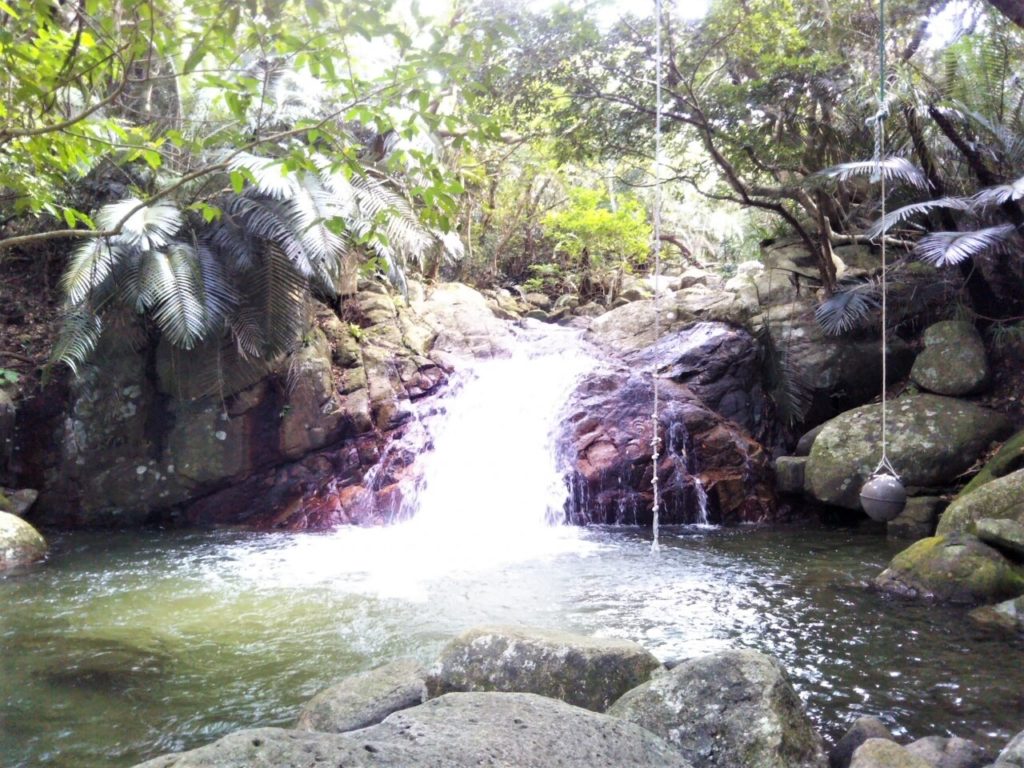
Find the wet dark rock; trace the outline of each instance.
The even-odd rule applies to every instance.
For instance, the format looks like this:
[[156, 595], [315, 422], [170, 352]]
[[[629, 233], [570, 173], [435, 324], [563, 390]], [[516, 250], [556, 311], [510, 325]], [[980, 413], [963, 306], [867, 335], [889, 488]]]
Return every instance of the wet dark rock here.
[[769, 657], [752, 650], [736, 650], [719, 653], [685, 662], [626, 694], [609, 709], [609, 713], [644, 727], [669, 741], [693, 764], [707, 768], [818, 768], [825, 765], [821, 742], [803, 710], [798, 697], [779, 665]]
[[805, 468], [807, 460], [806, 456], [780, 456], [775, 462], [776, 489], [781, 493], [798, 495], [803, 493], [805, 481]]
[[531, 692], [601, 713], [624, 693], [647, 679], [660, 665], [655, 657], [636, 643], [621, 639], [592, 637], [545, 629], [497, 626], [474, 628], [450, 642], [442, 651], [430, 674], [428, 685], [431, 696], [461, 691]]
[[880, 739], [893, 740], [891, 733], [881, 720], [872, 716], [862, 716], [856, 720], [828, 754], [829, 768], [849, 768], [854, 752], [869, 739]]
[[303, 768], [314, 765], [403, 768], [466, 768], [484, 765], [548, 768], [555, 765], [567, 768], [693, 768], [671, 745], [653, 734], [628, 722], [529, 693], [451, 693], [416, 707], [394, 713], [379, 724], [352, 733], [330, 734], [268, 728], [236, 732], [200, 749], [147, 761], [137, 768]]

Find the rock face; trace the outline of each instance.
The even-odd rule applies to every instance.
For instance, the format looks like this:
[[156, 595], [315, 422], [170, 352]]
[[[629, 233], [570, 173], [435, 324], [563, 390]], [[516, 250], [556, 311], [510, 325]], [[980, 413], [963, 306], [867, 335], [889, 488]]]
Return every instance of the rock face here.
[[967, 530], [973, 523], [982, 518], [1005, 519], [1024, 524], [1024, 468], [1005, 476], [993, 480], [972, 491], [960, 494], [950, 505], [941, 516], [936, 533], [943, 534]]
[[347, 734], [322, 734], [269, 728], [237, 732], [191, 752], [160, 757], [142, 764], [137, 768], [304, 768], [315, 765], [403, 768], [415, 767], [456, 768], [485, 765], [542, 768], [561, 766], [568, 768], [693, 768], [669, 743], [631, 723], [528, 693], [453, 693], [394, 714], [378, 725]]
[[925, 349], [916, 357], [911, 373], [912, 380], [925, 390], [941, 395], [958, 396], [972, 394], [983, 390], [989, 379], [989, 370], [984, 344], [980, 335], [971, 323], [960, 321], [944, 321], [930, 326], [923, 335]]
[[[1006, 436], [1011, 428], [1008, 420], [998, 413], [964, 402], [935, 395], [918, 395], [901, 398], [889, 404], [889, 433], [888, 456], [905, 486], [936, 488], [946, 486], [951, 479], [968, 469], [990, 443]], [[829, 421], [815, 439], [806, 468], [806, 486], [809, 493], [821, 502], [850, 509], [859, 509], [859, 493], [864, 482], [869, 478], [880, 458], [881, 434], [881, 405], [868, 405], [852, 410]]]
[[875, 580], [875, 585], [884, 591], [907, 597], [933, 599], [946, 602], [969, 604], [1000, 601], [1024, 593], [1024, 568], [1013, 564], [995, 550], [974, 537], [964, 534], [955, 533], [920, 540], [893, 558], [888, 567]]
[[735, 650], [688, 661], [629, 692], [613, 705], [608, 713], [638, 724], [670, 741], [696, 766], [727, 768], [816, 768], [825, 764], [820, 740], [802, 710], [799, 699], [777, 662], [753, 650]]
[[25, 566], [42, 559], [46, 555], [47, 547], [45, 540], [31, 525], [15, 515], [0, 511], [0, 573], [15, 568]]
[[582, 636], [550, 630], [509, 627], [478, 627], [465, 633], [448, 644], [443, 650], [428, 679], [428, 690], [433, 697], [448, 692], [476, 691], [530, 692], [556, 699], [601, 713], [625, 692], [646, 680], [660, 664], [649, 652], [631, 641]]
[[995, 519], [986, 517], [978, 519], [971, 528], [970, 532], [977, 536], [980, 540], [1002, 552], [1012, 559], [1019, 561], [1024, 561], [1024, 524], [1011, 519]]
[[935, 768], [923, 758], [912, 753], [905, 748], [892, 741], [884, 739], [870, 739], [857, 749], [850, 764], [850, 768]]
[[427, 700], [426, 671], [419, 663], [404, 658], [372, 670], [351, 676], [322, 691], [303, 706], [296, 724], [298, 730], [338, 733], [350, 731], [376, 724], [394, 712], [420, 704]]

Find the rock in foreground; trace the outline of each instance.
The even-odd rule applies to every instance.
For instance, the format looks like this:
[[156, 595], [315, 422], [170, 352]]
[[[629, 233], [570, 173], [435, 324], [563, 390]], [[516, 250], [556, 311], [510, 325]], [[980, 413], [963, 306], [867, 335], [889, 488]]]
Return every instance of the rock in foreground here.
[[620, 639], [591, 637], [544, 629], [501, 626], [489, 627], [473, 628], [450, 642], [442, 651], [428, 681], [431, 696], [457, 691], [511, 691], [535, 693], [601, 713], [624, 693], [645, 681], [660, 664], [652, 654], [634, 642]]
[[353, 675], [322, 691], [302, 707], [296, 726], [300, 730], [337, 733], [350, 731], [376, 724], [394, 712], [423, 703], [427, 699], [426, 672], [418, 662], [408, 659], [401, 659], [371, 670]]
[[683, 755], [696, 765], [711, 768], [815, 768], [825, 765], [820, 739], [802, 709], [800, 700], [777, 663], [770, 658], [753, 650], [735, 650], [715, 654], [689, 661], [629, 692], [613, 705], [608, 713], [635, 723], [665, 738], [680, 749]]
[[670, 744], [637, 725], [532, 694], [498, 693], [453, 693], [389, 716], [383, 723], [349, 734], [328, 734], [269, 729], [248, 730], [232, 734], [204, 747], [189, 752], [160, 757], [142, 764], [137, 768], [307, 768], [311, 766], [453, 768], [490, 765], [523, 768], [627, 768], [632, 767], [693, 768]]

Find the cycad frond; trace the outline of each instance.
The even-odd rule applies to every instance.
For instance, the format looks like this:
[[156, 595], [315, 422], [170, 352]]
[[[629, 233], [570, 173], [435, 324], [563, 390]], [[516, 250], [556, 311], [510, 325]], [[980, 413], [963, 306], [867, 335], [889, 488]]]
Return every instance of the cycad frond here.
[[260, 193], [278, 200], [285, 200], [295, 193], [297, 184], [294, 177], [287, 172], [283, 163], [279, 160], [259, 156], [246, 152], [239, 152], [232, 157], [228, 164], [230, 170], [245, 170], [253, 177], [255, 189]]
[[257, 238], [273, 244], [289, 258], [301, 274], [308, 277], [314, 271], [308, 255], [291, 227], [286, 211], [281, 204], [273, 200], [254, 196], [242, 196], [232, 199], [224, 210], [224, 217], [231, 217], [237, 219], [236, 225]]
[[79, 372], [79, 365], [94, 351], [102, 330], [102, 323], [99, 315], [82, 306], [77, 306], [66, 311], [63, 317], [61, 331], [51, 356], [51, 362], [66, 364], [76, 376]]
[[1006, 224], [969, 232], [935, 232], [924, 237], [915, 244], [914, 251], [921, 259], [938, 267], [956, 264], [985, 252], [997, 251], [1006, 247], [1010, 238], [1017, 229], [1013, 224]]
[[915, 215], [929, 213], [936, 209], [967, 210], [972, 206], [966, 199], [955, 197], [945, 197], [940, 199], [925, 201], [901, 207], [890, 212], [876, 222], [867, 232], [867, 236], [873, 239], [887, 232], [895, 225]]
[[207, 330], [207, 315], [201, 299], [201, 273], [195, 251], [189, 246], [181, 242], [170, 245], [166, 250], [152, 251], [146, 254], [141, 272], [144, 293], [153, 318], [161, 331], [172, 345], [185, 349], [191, 349]]
[[977, 208], [993, 206], [1024, 198], [1024, 175], [1010, 183], [984, 189], [969, 198], [972, 205]]
[[244, 304], [257, 310], [253, 318], [258, 322], [262, 339], [261, 357], [269, 359], [291, 350], [300, 337], [304, 327], [307, 286], [305, 276], [299, 273], [291, 259], [277, 245], [269, 244], [261, 254], [260, 264], [246, 276], [242, 291]]
[[877, 173], [882, 173], [887, 181], [899, 181], [920, 189], [927, 190], [930, 185], [925, 175], [921, 170], [905, 159], [900, 157], [890, 157], [879, 162], [871, 161], [859, 161], [840, 164], [819, 172], [814, 176], [822, 176], [842, 181], [847, 181], [856, 177], [871, 176]]
[[119, 249], [106, 238], [96, 238], [83, 244], [72, 253], [69, 263], [61, 279], [61, 289], [67, 301], [71, 304], [76, 305], [82, 302], [100, 286], [108, 277], [119, 255]]
[[299, 236], [303, 247], [313, 265], [327, 260], [340, 261], [349, 247], [345, 238], [328, 226], [330, 222], [342, 222], [346, 213], [346, 208], [335, 200], [334, 196], [314, 174], [306, 173], [299, 178], [294, 195], [286, 201], [290, 222]]
[[121, 223], [121, 229], [116, 239], [143, 250], [148, 250], [166, 246], [180, 229], [183, 223], [183, 217], [177, 206], [169, 203], [159, 202], [148, 205], [137, 199], [131, 197], [102, 207], [97, 215], [96, 222], [101, 229], [114, 229]]
[[826, 334], [833, 336], [841, 335], [863, 324], [880, 304], [877, 294], [877, 285], [871, 281], [848, 286], [843, 286], [831, 296], [825, 299], [815, 311], [815, 318]]
[[206, 311], [208, 330], [215, 333], [228, 319], [236, 307], [239, 300], [238, 293], [216, 251], [208, 240], [201, 238], [194, 241], [195, 254], [201, 278], [199, 282], [201, 293], [200, 299]]
[[775, 404], [779, 417], [790, 426], [794, 426], [803, 420], [811, 405], [813, 393], [812, 388], [792, 362], [787, 350], [780, 348], [776, 342], [769, 325], [766, 321], [754, 333], [760, 344], [760, 355], [766, 393]]

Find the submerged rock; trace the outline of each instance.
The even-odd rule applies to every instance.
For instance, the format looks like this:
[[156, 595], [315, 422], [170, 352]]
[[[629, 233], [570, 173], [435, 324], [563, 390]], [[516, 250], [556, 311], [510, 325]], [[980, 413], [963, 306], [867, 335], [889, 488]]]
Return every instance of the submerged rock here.
[[609, 714], [629, 720], [663, 737], [679, 748], [683, 755], [694, 764], [707, 768], [818, 768], [825, 764], [821, 741], [802, 709], [800, 701], [781, 668], [774, 660], [753, 650], [736, 650], [719, 653], [685, 662], [627, 693], [609, 709]]
[[415, 660], [401, 659], [368, 671], [350, 676], [320, 692], [302, 707], [295, 728], [300, 730], [339, 733], [366, 727], [380, 722], [391, 713], [423, 703], [427, 699], [426, 670]]
[[879, 589], [905, 597], [934, 599], [945, 602], [968, 604], [999, 601], [1024, 593], [1024, 567], [1014, 565], [997, 551], [971, 535], [954, 533], [922, 539], [894, 557], [887, 568], [873, 582]]
[[27, 522], [12, 514], [0, 511], [0, 572], [28, 565], [44, 558], [47, 551], [47, 545], [41, 534]]
[[654, 656], [634, 642], [620, 639], [590, 637], [547, 629], [495, 626], [474, 628], [451, 641], [442, 651], [428, 678], [428, 690], [433, 697], [448, 692], [477, 691], [530, 692], [560, 700], [601, 713], [625, 692], [646, 680], [661, 665]]
[[689, 762], [664, 740], [634, 724], [531, 693], [453, 693], [389, 716], [384, 722], [352, 733], [327, 734], [268, 728], [237, 732], [204, 747], [184, 753], [160, 757], [141, 764], [137, 768], [305, 768], [316, 765], [403, 768], [458, 768], [487, 765], [523, 768], [650, 768], [692, 768]]
[[[931, 488], [943, 487], [969, 468], [992, 442], [1006, 436], [1011, 428], [1009, 420], [999, 413], [965, 402], [935, 395], [915, 395], [897, 399], [888, 405], [888, 456], [904, 485]], [[881, 405], [872, 404], [849, 411], [829, 421], [815, 439], [806, 468], [806, 488], [813, 498], [825, 503], [850, 509], [859, 509], [859, 491], [879, 463], [881, 448]]]
[[989, 369], [984, 344], [980, 335], [971, 323], [963, 321], [943, 321], [928, 327], [923, 336], [925, 348], [916, 358], [910, 375], [913, 381], [927, 391], [942, 395], [955, 396], [973, 394], [985, 388], [989, 378]]

